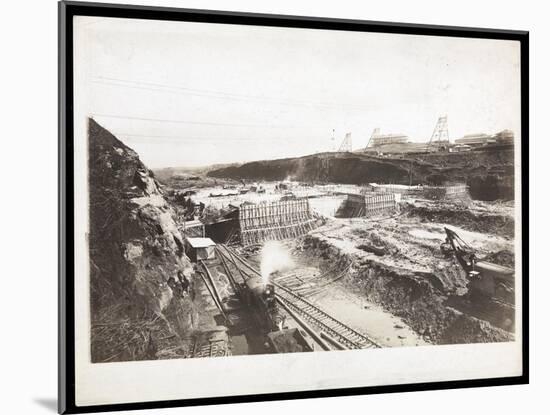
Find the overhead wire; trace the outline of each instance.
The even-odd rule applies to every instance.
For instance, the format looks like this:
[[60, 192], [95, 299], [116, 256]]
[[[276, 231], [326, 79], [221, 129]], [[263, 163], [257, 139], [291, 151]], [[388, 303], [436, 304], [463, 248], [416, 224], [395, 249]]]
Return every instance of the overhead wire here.
[[164, 92], [218, 99], [224, 99], [240, 101], [246, 101], [270, 103], [280, 105], [294, 105], [330, 109], [342, 109], [369, 110], [373, 107], [347, 103], [321, 102], [275, 98], [261, 95], [240, 94], [226, 91], [192, 88], [182, 86], [143, 81], [126, 80], [126, 79], [98, 76], [92, 79], [93, 83], [159, 92]]

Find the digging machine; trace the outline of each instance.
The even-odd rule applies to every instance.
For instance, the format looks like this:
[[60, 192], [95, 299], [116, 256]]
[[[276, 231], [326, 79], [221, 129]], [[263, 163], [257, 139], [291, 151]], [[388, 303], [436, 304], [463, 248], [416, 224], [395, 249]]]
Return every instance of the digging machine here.
[[515, 278], [513, 269], [486, 261], [477, 258], [475, 250], [470, 246], [455, 232], [447, 228], [444, 228], [447, 236], [445, 241], [441, 246], [441, 251], [446, 255], [454, 255], [466, 273], [469, 281], [469, 289], [475, 293], [505, 302], [511, 305], [514, 304], [514, 282]]

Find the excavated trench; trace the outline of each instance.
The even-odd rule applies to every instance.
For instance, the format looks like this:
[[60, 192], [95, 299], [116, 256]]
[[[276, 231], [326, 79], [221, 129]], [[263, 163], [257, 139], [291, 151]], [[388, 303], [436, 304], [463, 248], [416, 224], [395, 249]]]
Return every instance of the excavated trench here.
[[326, 261], [343, 266], [351, 261], [353, 265], [351, 271], [344, 277], [343, 284], [352, 292], [363, 297], [368, 301], [378, 305], [388, 312], [400, 318], [412, 329], [427, 342], [434, 344], [450, 344], [511, 341], [514, 337], [511, 333], [449, 305], [449, 296], [437, 279], [402, 268], [389, 266], [359, 252], [350, 254], [341, 250], [317, 235], [309, 235], [304, 238], [302, 248], [306, 254], [322, 258]]

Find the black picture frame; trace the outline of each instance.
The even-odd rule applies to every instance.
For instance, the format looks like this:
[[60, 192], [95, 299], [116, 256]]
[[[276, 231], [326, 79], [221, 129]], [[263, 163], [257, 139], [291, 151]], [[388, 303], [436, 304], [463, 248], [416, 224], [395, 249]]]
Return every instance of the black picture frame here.
[[[366, 21], [298, 16], [274, 15], [220, 11], [63, 1], [58, 3], [59, 53], [59, 92], [58, 139], [59, 165], [58, 169], [59, 201], [58, 217], [59, 223], [59, 288], [58, 292], [59, 320], [59, 336], [58, 409], [60, 413], [78, 413], [218, 404], [371, 394], [524, 384], [529, 383], [529, 265], [528, 261], [529, 243], [529, 175], [528, 168], [529, 146], [529, 32], [521, 31]], [[520, 42], [521, 58], [521, 175], [522, 195], [521, 200], [522, 222], [521, 239], [523, 256], [522, 267], [522, 354], [523, 372], [521, 376], [457, 381], [448, 381], [368, 387], [263, 394], [226, 397], [216, 397], [89, 406], [75, 406], [75, 340], [74, 291], [75, 285], [74, 264], [74, 197], [73, 74], [73, 17], [78, 15], [144, 19], [249, 25], [407, 34], [470, 38], [512, 40]]]

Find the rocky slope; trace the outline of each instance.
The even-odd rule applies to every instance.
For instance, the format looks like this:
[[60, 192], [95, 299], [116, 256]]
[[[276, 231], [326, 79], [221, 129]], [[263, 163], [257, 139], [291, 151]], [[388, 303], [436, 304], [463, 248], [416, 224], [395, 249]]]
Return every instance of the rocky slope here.
[[167, 203], [158, 183], [134, 151], [94, 121], [89, 120], [89, 160], [90, 232], [89, 236], [92, 326], [91, 331], [92, 362], [99, 362], [150, 359], [173, 357], [185, 357], [189, 351], [188, 339], [199, 311], [191, 299], [193, 295], [185, 295], [168, 282], [170, 276], [176, 280], [179, 271], [193, 283], [193, 268], [184, 253], [183, 239], [174, 221], [172, 208]]

